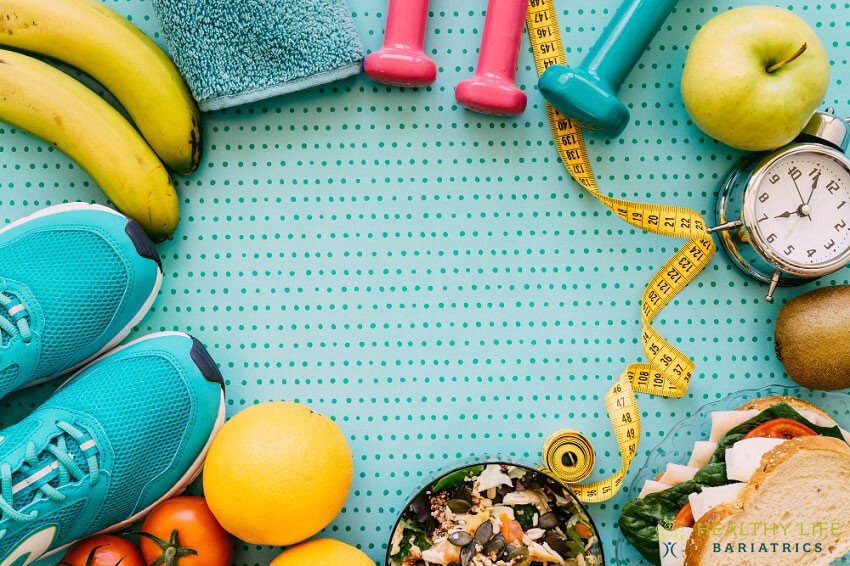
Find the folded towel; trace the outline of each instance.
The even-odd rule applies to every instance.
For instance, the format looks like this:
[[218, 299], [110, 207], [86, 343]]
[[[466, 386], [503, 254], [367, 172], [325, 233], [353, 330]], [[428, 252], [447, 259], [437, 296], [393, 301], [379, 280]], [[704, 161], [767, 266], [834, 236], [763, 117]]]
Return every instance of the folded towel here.
[[346, 0], [152, 0], [172, 56], [183, 74], [202, 110], [209, 111], [240, 105], [334, 81], [360, 72], [364, 51]]

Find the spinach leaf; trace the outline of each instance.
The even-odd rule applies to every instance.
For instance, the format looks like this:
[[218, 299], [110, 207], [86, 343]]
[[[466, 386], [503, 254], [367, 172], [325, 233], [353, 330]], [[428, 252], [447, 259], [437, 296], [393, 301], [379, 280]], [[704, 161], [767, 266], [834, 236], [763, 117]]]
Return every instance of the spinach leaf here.
[[422, 551], [426, 550], [432, 546], [431, 541], [424, 531], [422, 526], [412, 522], [401, 522], [398, 527], [403, 529], [402, 539], [399, 545], [400, 551], [390, 557], [395, 562], [401, 562], [410, 555], [410, 551], [415, 544]]
[[642, 499], [634, 498], [625, 504], [619, 519], [619, 526], [625, 537], [645, 558], [654, 564], [660, 565], [657, 526], [671, 527], [676, 515], [688, 502], [688, 496], [699, 491], [704, 487], [713, 487], [730, 483], [726, 475], [726, 467], [724, 463], [714, 463], [706, 466], [699, 471], [693, 479], [661, 492], [650, 494]]
[[531, 528], [533, 525], [533, 520], [534, 516], [537, 512], [537, 508], [531, 504], [522, 504], [514, 506], [514, 511], [517, 522], [525, 529]]
[[715, 463], [725, 462], [725, 451], [737, 442], [743, 439], [747, 434], [758, 426], [768, 421], [779, 418], [791, 419], [806, 425], [820, 435], [833, 437], [844, 440], [839, 427], [824, 427], [813, 424], [801, 415], [787, 403], [780, 403], [763, 411], [754, 417], [732, 429], [721, 438], [710, 462]]
[[485, 467], [482, 465], [476, 465], [453, 472], [444, 476], [435, 482], [432, 487], [432, 492], [437, 493], [454, 488], [462, 484], [467, 477], [478, 476], [483, 472]]

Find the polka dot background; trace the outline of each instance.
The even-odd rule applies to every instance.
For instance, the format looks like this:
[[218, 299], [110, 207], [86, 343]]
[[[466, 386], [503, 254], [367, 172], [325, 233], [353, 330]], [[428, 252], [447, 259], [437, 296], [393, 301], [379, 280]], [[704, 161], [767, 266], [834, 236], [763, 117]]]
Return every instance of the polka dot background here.
[[[227, 376], [229, 416], [255, 403], [274, 400], [298, 401], [335, 418], [350, 441], [356, 464], [356, 480], [344, 511], [325, 534], [357, 545], [377, 561], [382, 559], [393, 522], [408, 497], [431, 471], [466, 456], [490, 452], [536, 462], [544, 438], [557, 428], [575, 428], [591, 436], [599, 452], [598, 475], [614, 472], [620, 461], [601, 397], [626, 364], [641, 357], [639, 302], [645, 283], [682, 242], [636, 232], [569, 181], [553, 146], [526, 38], [517, 79], [529, 96], [528, 110], [518, 118], [493, 118], [460, 110], [453, 99], [454, 85], [474, 72], [486, 3], [433, 0], [425, 48], [440, 66], [435, 86], [419, 90], [388, 88], [362, 76], [310, 91], [205, 116], [205, 158], [198, 173], [178, 180], [184, 218], [174, 239], [159, 246], [166, 274], [160, 298], [133, 336], [161, 330], [191, 331], [207, 345]], [[689, 120], [679, 97], [679, 80], [688, 45], [699, 27], [715, 14], [746, 2], [682, 0], [623, 87], [622, 96], [632, 111], [632, 122], [619, 140], [587, 136], [602, 189], [623, 198], [688, 205], [712, 218], [717, 185], [741, 155], [703, 135]], [[772, 351], [773, 320], [781, 303], [801, 290], [782, 290], [776, 306], [764, 302], [765, 287], [748, 280], [720, 253], [705, 273], [663, 312], [655, 326], [697, 362], [697, 375], [683, 400], [640, 398], [644, 429], [638, 463], [674, 424], [704, 403], [740, 389], [789, 382]], [[0, 124], [0, 203], [6, 223], [48, 205], [72, 200], [106, 201], [87, 175], [61, 153], [21, 132]], [[783, 3], [815, 27], [831, 55], [833, 76], [826, 103], [849, 115], [848, 2]], [[563, 1], [557, 6], [570, 61], [578, 63], [614, 12], [617, 0]], [[351, 0], [367, 49], [379, 48], [387, 8], [382, 0]], [[2, 402], [2, 425], [13, 423], [50, 395], [51, 385], [12, 395]], [[592, 508], [612, 564], [617, 515], [628, 493]], [[151, 6], [143, 0], [111, 0], [107, 2], [160, 41]], [[235, 565], [265, 565], [279, 550], [239, 543]], [[848, 282], [844, 271], [810, 286]]]

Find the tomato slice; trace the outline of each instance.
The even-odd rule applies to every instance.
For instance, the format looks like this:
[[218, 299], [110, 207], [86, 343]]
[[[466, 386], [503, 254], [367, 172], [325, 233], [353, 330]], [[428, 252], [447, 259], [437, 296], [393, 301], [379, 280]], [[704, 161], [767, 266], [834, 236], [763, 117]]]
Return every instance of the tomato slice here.
[[804, 424], [792, 419], [784, 418], [776, 418], [768, 421], [758, 426], [752, 430], [744, 437], [746, 439], [759, 437], [781, 439], [790, 439], [805, 436], [817, 436], [816, 432]]
[[682, 508], [676, 516], [673, 522], [672, 529], [670, 530], [675, 530], [684, 527], [692, 528], [695, 524], [695, 521], [690, 502]]

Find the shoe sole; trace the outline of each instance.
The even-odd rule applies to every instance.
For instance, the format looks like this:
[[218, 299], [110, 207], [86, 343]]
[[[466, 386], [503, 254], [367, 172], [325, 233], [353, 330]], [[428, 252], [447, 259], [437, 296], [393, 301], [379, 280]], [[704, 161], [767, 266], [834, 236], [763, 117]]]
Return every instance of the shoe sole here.
[[[74, 366], [54, 375], [29, 382], [18, 388], [14, 391], [24, 390], [45, 383], [49, 382], [78, 370], [112, 349], [125, 339], [136, 325], [141, 322], [150, 310], [158, 295], [163, 281], [163, 271], [158, 264], [157, 278], [153, 290], [141, 308], [127, 325], [111, 340], [95, 354]], [[0, 234], [33, 220], [69, 211], [88, 210], [95, 210], [112, 214], [130, 220], [124, 215], [113, 209], [102, 205], [79, 202], [73, 202], [53, 206], [38, 211], [30, 215], [20, 219], [0, 229]]]
[[[205, 460], [214, 438], [225, 422], [226, 413], [224, 388], [222, 384], [219, 406], [216, 421], [210, 436], [198, 457], [177, 484], [162, 497], [148, 507], [128, 519], [89, 536], [95, 536], [123, 530], [143, 519], [160, 504], [167, 500], [182, 494], [201, 474]], [[151, 334], [128, 343], [114, 350], [101, 359], [105, 359], [141, 341], [157, 337], [175, 335], [193, 339], [189, 334], [169, 331]], [[43, 555], [38, 560], [49, 557], [66, 550], [82, 539], [78, 539]], [[61, 389], [75, 378], [77, 373], [61, 384], [57, 391]]]

